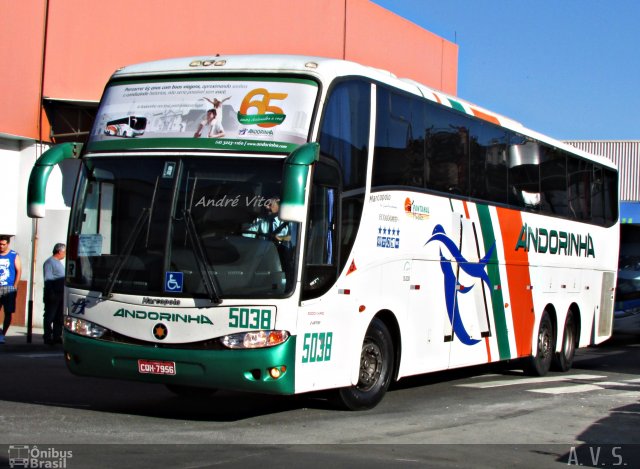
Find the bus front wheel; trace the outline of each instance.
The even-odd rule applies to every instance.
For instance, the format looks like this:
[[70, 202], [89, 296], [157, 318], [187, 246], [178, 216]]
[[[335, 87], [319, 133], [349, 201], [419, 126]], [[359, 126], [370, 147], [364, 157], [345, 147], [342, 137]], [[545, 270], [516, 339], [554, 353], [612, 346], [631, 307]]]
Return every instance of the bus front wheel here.
[[355, 386], [344, 388], [338, 390], [338, 403], [350, 410], [364, 410], [373, 408], [381, 401], [390, 384], [394, 367], [394, 355], [391, 334], [383, 321], [375, 317], [367, 330], [362, 346], [358, 382]]
[[536, 355], [529, 357], [525, 371], [532, 376], [545, 376], [549, 371], [553, 358], [555, 346], [553, 326], [548, 313], [545, 309], [540, 320], [537, 338], [537, 350]]

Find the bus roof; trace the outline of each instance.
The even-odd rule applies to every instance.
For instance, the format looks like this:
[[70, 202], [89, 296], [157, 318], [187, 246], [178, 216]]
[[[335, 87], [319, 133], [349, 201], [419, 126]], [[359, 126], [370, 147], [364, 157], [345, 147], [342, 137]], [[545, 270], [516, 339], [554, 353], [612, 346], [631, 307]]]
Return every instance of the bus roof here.
[[606, 158], [591, 154], [555, 139], [527, 128], [517, 121], [488, 110], [460, 98], [446, 94], [410, 79], [396, 77], [392, 72], [340, 59], [313, 56], [291, 55], [277, 55], [260, 54], [256, 55], [224, 55], [198, 56], [167, 59], [136, 64], [120, 68], [113, 74], [112, 78], [137, 77], [144, 76], [225, 73], [285, 73], [314, 75], [327, 83], [338, 77], [347, 76], [363, 76], [425, 98], [464, 113], [512, 130], [534, 139], [565, 150], [609, 167], [615, 168], [615, 164]]

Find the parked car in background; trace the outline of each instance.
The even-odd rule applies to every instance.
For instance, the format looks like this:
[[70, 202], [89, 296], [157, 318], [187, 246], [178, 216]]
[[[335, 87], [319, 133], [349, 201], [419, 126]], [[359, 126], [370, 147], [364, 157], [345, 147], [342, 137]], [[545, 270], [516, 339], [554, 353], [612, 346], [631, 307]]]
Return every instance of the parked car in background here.
[[640, 257], [634, 256], [621, 257], [620, 266], [617, 283], [615, 299], [614, 326], [614, 332], [623, 332], [640, 334]]

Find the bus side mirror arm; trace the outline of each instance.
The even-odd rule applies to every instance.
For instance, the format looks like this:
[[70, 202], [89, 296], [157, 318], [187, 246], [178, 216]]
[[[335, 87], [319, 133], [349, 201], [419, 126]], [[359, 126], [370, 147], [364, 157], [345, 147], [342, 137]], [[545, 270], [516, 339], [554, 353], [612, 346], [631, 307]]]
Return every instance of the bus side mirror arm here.
[[36, 162], [32, 170], [29, 178], [27, 196], [27, 215], [31, 218], [44, 218], [45, 214], [45, 202], [46, 188], [49, 176], [54, 166], [65, 159], [78, 158], [82, 148], [83, 144], [79, 143], [63, 143], [46, 150]]
[[307, 143], [295, 149], [285, 160], [283, 172], [283, 186], [282, 190], [279, 216], [283, 221], [300, 222], [304, 222], [306, 218], [305, 202], [308, 189], [308, 179], [311, 168], [315, 162], [319, 161], [319, 143]]

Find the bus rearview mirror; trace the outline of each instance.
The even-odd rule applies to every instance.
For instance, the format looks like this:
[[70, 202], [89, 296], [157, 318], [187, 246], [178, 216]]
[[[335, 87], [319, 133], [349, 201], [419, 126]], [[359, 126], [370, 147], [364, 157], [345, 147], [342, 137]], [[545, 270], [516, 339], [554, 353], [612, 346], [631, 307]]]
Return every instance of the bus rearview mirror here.
[[307, 143], [297, 148], [286, 158], [283, 171], [282, 191], [279, 216], [283, 221], [302, 222], [306, 219], [305, 202], [308, 189], [308, 178], [310, 170], [313, 164], [319, 160], [319, 145], [316, 143]]
[[45, 204], [46, 188], [50, 173], [55, 165], [67, 159], [78, 158], [83, 145], [80, 143], [63, 143], [46, 150], [36, 162], [31, 172], [28, 184], [27, 199], [27, 215], [31, 218], [44, 218], [45, 214]]

